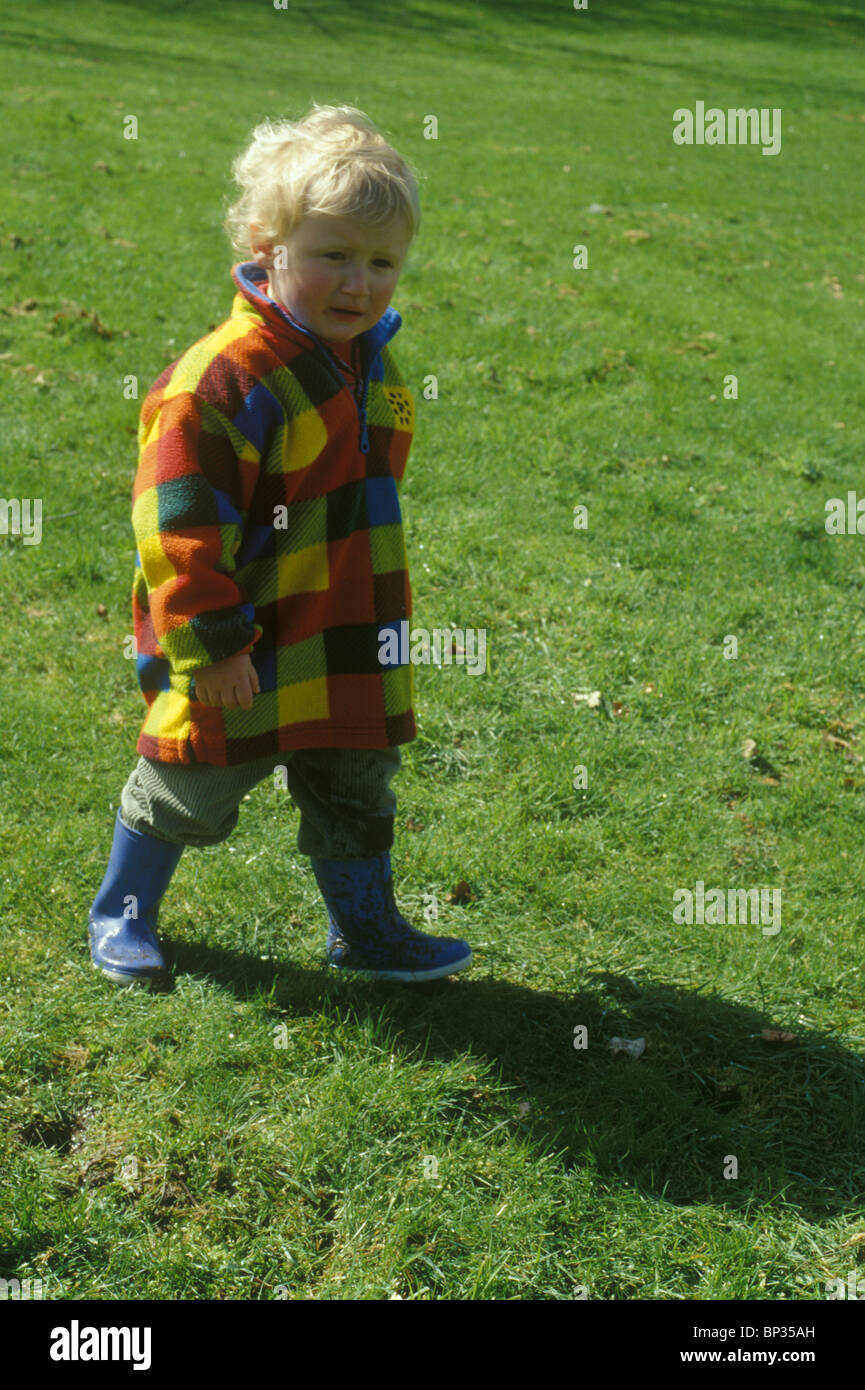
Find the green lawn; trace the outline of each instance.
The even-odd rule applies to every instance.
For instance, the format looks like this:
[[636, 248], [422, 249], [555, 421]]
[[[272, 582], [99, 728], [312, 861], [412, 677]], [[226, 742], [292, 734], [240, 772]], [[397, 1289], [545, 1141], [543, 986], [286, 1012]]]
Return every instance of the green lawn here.
[[[826, 501], [865, 487], [863, 468], [865, 18], [850, 3], [596, 3], [329, 3], [28, 3], [6, 0], [0, 22], [6, 184], [0, 214], [0, 496], [44, 499], [42, 543], [0, 535], [0, 1277], [41, 1279], [50, 1299], [818, 1299], [865, 1258], [865, 1004], [862, 991], [865, 538], [825, 532]], [[467, 975], [421, 988], [353, 984], [323, 967], [326, 915], [285, 793], [261, 783], [227, 844], [184, 855], [160, 915], [175, 988], [162, 994], [117, 990], [91, 968], [85, 928], [145, 708], [123, 648], [131, 627], [131, 496], [140, 398], [160, 371], [231, 309], [230, 253], [221, 226], [231, 160], [262, 117], [303, 114], [312, 100], [360, 105], [421, 171], [424, 224], [394, 301], [405, 320], [393, 350], [416, 397], [419, 423], [402, 493], [417, 626], [486, 628], [489, 671], [417, 667], [418, 740], [405, 747], [392, 863], [398, 904], [418, 927], [434, 894], [440, 932], [469, 939], [476, 961]], [[783, 150], [674, 145], [673, 111], [705, 106], [782, 108]], [[782, 890], [781, 930], [674, 922], [674, 892], [709, 888]], [[647, 1040], [637, 1060], [611, 1054], [612, 1037]], [[765, 1042], [764, 1028], [793, 1032], [793, 1044]], [[462, 879], [471, 899], [447, 900]]]

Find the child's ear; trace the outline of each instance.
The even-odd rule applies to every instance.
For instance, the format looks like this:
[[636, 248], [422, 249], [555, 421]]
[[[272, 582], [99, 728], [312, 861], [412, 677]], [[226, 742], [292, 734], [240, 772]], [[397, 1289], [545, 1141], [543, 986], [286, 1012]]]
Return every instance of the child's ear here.
[[257, 224], [250, 224], [250, 246], [253, 259], [259, 264], [266, 268], [272, 268], [273, 263], [272, 258], [273, 245], [270, 241], [261, 237], [259, 228]]

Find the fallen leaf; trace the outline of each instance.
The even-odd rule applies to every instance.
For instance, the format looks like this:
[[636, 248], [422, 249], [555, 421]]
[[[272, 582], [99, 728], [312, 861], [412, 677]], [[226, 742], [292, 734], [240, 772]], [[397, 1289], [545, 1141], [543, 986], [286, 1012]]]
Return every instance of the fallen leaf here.
[[17, 316], [28, 315], [36, 312], [39, 306], [39, 301], [34, 298], [28, 298], [16, 305], [10, 306], [8, 313], [13, 316]]
[[450, 903], [464, 904], [473, 900], [473, 895], [469, 886], [465, 880], [460, 880], [451, 891], [444, 895], [444, 901]]
[[772, 785], [776, 785], [781, 779], [781, 773], [771, 763], [768, 759], [757, 751], [757, 743], [752, 739], [748, 738], [743, 741], [742, 750], [742, 756], [750, 762], [752, 770], [763, 775], [759, 779]]
[[64, 1059], [72, 1066], [78, 1068], [85, 1066], [90, 1057], [90, 1051], [87, 1047], [74, 1043], [69, 1043], [62, 1048], [55, 1054], [56, 1060]]
[[762, 1040], [768, 1044], [773, 1045], [789, 1045], [799, 1041], [795, 1034], [783, 1030], [764, 1028], [761, 1033]]
[[628, 229], [623, 232], [623, 236], [633, 243], [637, 242], [644, 239], [651, 239], [651, 233], [640, 229]]
[[679, 346], [672, 346], [669, 350], [680, 355], [689, 350], [699, 351], [706, 359], [713, 359], [719, 356], [718, 351], [712, 351], [706, 343], [699, 340], [691, 340]]
[[826, 744], [834, 748], [844, 748], [852, 751], [852, 746], [850, 742], [842, 738], [824, 731], [823, 734], [823, 739]]

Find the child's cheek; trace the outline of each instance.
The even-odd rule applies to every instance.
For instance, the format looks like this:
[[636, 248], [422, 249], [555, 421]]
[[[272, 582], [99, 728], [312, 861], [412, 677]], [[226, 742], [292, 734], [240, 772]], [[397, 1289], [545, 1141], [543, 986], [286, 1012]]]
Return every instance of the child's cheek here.
[[334, 287], [334, 275], [324, 270], [317, 270], [312, 272], [305, 277], [305, 290], [310, 299], [316, 300], [329, 297]]

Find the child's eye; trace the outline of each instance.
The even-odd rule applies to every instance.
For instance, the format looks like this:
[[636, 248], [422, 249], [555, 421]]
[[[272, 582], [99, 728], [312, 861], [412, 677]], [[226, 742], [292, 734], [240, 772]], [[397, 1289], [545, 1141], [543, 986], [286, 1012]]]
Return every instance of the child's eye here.
[[[374, 262], [375, 266], [392, 269], [394, 264], [389, 260], [385, 258], [379, 258]], [[324, 259], [344, 259], [344, 253], [335, 251], [334, 252], [322, 253]]]

